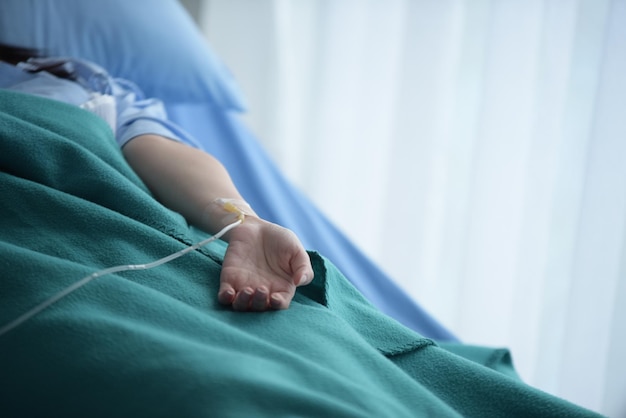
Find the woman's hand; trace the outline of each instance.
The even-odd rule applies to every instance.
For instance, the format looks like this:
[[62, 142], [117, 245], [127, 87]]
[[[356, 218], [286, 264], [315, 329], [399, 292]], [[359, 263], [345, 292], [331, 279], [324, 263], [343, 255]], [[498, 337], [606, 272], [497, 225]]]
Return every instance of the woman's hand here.
[[223, 305], [231, 305], [236, 311], [264, 311], [270, 309], [287, 309], [295, 293], [296, 287], [310, 283], [313, 278], [313, 272], [308, 255], [294, 233], [287, 229], [255, 217], [246, 217], [243, 223], [229, 232], [229, 244], [224, 259], [220, 280], [218, 299]]

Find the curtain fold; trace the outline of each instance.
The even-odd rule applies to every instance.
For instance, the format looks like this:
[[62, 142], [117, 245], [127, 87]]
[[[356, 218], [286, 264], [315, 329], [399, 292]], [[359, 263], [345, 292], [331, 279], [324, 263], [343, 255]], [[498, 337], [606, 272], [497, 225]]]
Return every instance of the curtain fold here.
[[316, 202], [322, 210], [426, 309], [466, 342], [511, 347], [520, 376], [535, 386], [611, 416], [626, 414], [626, 363], [620, 358], [626, 345], [626, 0], [441, 0], [205, 0], [200, 20], [210, 42], [233, 70], [250, 102], [247, 120], [288, 177]]

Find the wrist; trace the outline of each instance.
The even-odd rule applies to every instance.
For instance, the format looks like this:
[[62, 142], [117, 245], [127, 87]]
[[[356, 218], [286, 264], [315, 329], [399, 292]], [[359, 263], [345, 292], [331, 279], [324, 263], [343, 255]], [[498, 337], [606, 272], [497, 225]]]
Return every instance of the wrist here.
[[[245, 200], [236, 198], [216, 198], [204, 209], [203, 216], [203, 224], [208, 233], [214, 233], [228, 225], [236, 222], [245, 223], [253, 220], [258, 221], [261, 220], [251, 207]], [[223, 236], [224, 241], [229, 241], [230, 232]]]

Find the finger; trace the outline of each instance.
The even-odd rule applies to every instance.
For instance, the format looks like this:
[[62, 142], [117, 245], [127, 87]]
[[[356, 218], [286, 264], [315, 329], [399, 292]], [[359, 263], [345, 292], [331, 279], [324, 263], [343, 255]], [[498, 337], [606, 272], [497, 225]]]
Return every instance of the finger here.
[[254, 293], [253, 289], [249, 287], [245, 287], [242, 291], [238, 292], [232, 304], [233, 309], [240, 311], [244, 311], [248, 310], [248, 307], [251, 299]]
[[268, 309], [268, 300], [269, 292], [266, 287], [263, 286], [256, 289], [256, 291], [252, 297], [250, 303], [250, 310], [255, 311], [263, 311]]
[[278, 310], [287, 309], [289, 306], [291, 298], [287, 299], [283, 294], [279, 293], [273, 293], [270, 297], [270, 307], [273, 309]]
[[297, 286], [302, 286], [310, 284], [314, 278], [313, 273], [308, 274], [304, 272], [301, 276], [295, 276], [300, 278], [294, 280], [294, 284]]
[[[306, 259], [300, 261], [296, 268], [293, 269], [294, 273], [292, 277], [296, 286], [301, 286], [309, 284], [313, 280], [314, 276], [313, 270], [311, 266], [310, 260], [307, 254]], [[294, 267], [297, 265], [294, 263]]]
[[235, 299], [236, 293], [232, 286], [224, 284], [221, 284], [220, 289], [218, 292], [218, 301], [222, 304], [227, 305], [231, 305]]

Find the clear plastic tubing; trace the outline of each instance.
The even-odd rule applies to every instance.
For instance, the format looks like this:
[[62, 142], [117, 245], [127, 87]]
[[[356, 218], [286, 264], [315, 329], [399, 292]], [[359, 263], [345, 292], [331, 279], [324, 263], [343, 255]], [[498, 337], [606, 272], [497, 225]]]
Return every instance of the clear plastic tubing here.
[[145, 270], [153, 268], [169, 262], [212, 242], [220, 238], [229, 231], [242, 223], [243, 219], [241, 216], [239, 219], [225, 227], [214, 235], [191, 246], [150, 263], [145, 264], [123, 265], [102, 269], [85, 277], [65, 288], [41, 303], [0, 328], [0, 338], [4, 335], [63, 298], [96, 278], [111, 274], [127, 271], [136, 270]]

